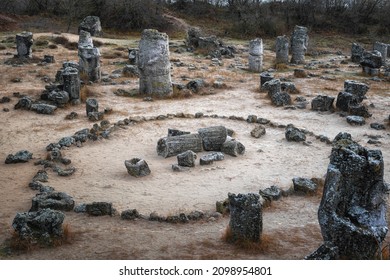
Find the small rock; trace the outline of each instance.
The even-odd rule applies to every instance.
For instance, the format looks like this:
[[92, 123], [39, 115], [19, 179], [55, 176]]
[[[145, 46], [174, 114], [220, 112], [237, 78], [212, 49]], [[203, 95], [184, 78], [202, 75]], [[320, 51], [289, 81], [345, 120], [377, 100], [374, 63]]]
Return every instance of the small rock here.
[[371, 122], [370, 127], [376, 130], [383, 130], [385, 129], [385, 125], [377, 123], [372, 123]]
[[317, 184], [310, 179], [300, 177], [297, 177], [293, 178], [294, 191], [299, 192], [301, 192], [307, 194], [311, 194], [315, 193], [318, 187]]
[[26, 150], [20, 150], [22, 151], [18, 151], [15, 155], [9, 154], [6, 159], [5, 162], [5, 164], [9, 164], [22, 163], [28, 162], [32, 157], [33, 154]]
[[295, 127], [291, 124], [288, 124], [285, 130], [285, 136], [287, 140], [287, 141], [302, 142], [306, 141], [306, 136], [303, 131]]
[[140, 217], [140, 216], [139, 212], [135, 209], [128, 209], [130, 210], [125, 210], [121, 212], [121, 219], [128, 220], [134, 220]]
[[224, 154], [221, 152], [213, 152], [205, 155], [200, 158], [200, 165], [209, 165], [213, 163], [215, 161], [220, 161], [224, 159]]
[[346, 119], [349, 124], [354, 125], [360, 125], [360, 126], [365, 124], [365, 120], [364, 117], [358, 116], [348, 116]]
[[101, 216], [108, 215], [112, 216], [115, 214], [116, 210], [113, 208], [112, 203], [104, 202], [94, 202], [90, 204], [86, 204], [86, 213], [87, 213], [92, 216]]
[[138, 158], [134, 158], [130, 160], [125, 160], [125, 164], [128, 174], [135, 177], [141, 177], [149, 175], [151, 172], [147, 163], [145, 160]]
[[255, 138], [259, 138], [264, 135], [266, 134], [266, 128], [262, 125], [256, 125], [254, 129], [251, 132], [251, 136]]

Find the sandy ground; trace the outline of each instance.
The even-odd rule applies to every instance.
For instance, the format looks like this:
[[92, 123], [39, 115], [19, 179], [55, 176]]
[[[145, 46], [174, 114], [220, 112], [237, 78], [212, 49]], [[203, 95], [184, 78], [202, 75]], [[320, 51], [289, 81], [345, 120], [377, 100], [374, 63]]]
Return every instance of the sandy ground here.
[[[257, 140], [249, 135], [254, 126], [246, 122], [224, 118], [169, 118], [164, 120], [152, 120], [117, 129], [108, 139], [84, 143], [82, 147], [73, 146], [63, 151], [64, 156], [71, 159], [78, 171], [70, 177], [60, 177], [49, 170], [49, 185], [74, 197], [77, 204], [99, 201], [112, 202], [118, 212], [134, 208], [146, 216], [155, 211], [162, 215], [168, 215], [199, 210], [206, 212], [215, 212], [215, 202], [226, 198], [228, 193], [250, 193], [275, 184], [285, 190], [291, 188], [293, 177], [325, 178], [331, 147], [312, 136], [308, 136], [309, 145], [287, 142], [282, 128], [267, 126], [266, 135]], [[104, 118], [112, 123], [131, 117], [152, 118], [161, 115], [182, 113], [193, 114], [200, 112], [209, 115], [246, 117], [252, 115], [269, 119], [274, 123], [285, 125], [290, 123], [319, 135], [324, 135], [332, 139], [340, 132], [348, 132], [363, 146], [382, 150], [385, 163], [385, 180], [390, 183], [390, 140], [389, 127], [385, 120], [390, 114], [390, 82], [373, 80], [360, 74], [360, 69], [351, 63], [339, 64], [349, 57], [331, 54], [314, 58], [307, 56], [307, 62], [314, 60], [327, 67], [307, 71], [318, 76], [298, 79], [293, 77], [293, 70], [303, 66], [290, 66], [273, 74], [278, 78], [290, 78], [301, 92], [295, 96], [304, 96], [310, 102], [318, 93], [336, 97], [346, 79], [365, 81], [370, 87], [365, 103], [374, 105], [369, 109], [373, 115], [364, 126], [351, 126], [337, 113], [321, 113], [310, 110], [310, 104], [304, 109], [293, 110], [272, 106], [266, 92], [259, 92], [259, 75], [230, 65], [247, 64], [246, 44], [238, 45], [241, 52], [233, 59], [222, 59], [223, 66], [212, 66], [210, 59], [185, 52], [180, 54], [174, 51], [181, 42], [172, 41], [171, 61], [182, 61], [186, 67], [172, 67], [172, 81], [184, 83], [199, 76], [211, 83], [218, 78], [228, 86], [222, 90], [207, 88], [208, 94], [177, 99], [145, 101], [140, 98], [119, 97], [112, 93], [118, 89], [138, 89], [138, 79], [124, 77], [112, 80], [117, 84], [97, 83], [89, 86], [89, 96], [99, 99], [99, 108], [111, 107], [114, 112]], [[7, 259], [301, 259], [316, 249], [322, 241], [317, 215], [321, 195], [311, 196], [292, 195], [275, 202], [263, 212], [263, 236], [265, 247], [249, 250], [242, 249], [221, 240], [229, 221], [229, 216], [177, 225], [143, 220], [123, 221], [118, 215], [111, 217], [91, 217], [84, 214], [66, 213], [66, 222], [74, 235], [70, 243], [54, 248], [38, 249], [23, 253], [0, 256]], [[17, 52], [12, 46], [0, 51], [0, 97], [7, 96], [11, 98], [11, 103], [0, 104], [0, 173], [2, 194], [0, 198], [0, 243], [12, 236], [12, 221], [17, 212], [28, 211], [36, 191], [30, 189], [27, 184], [41, 167], [33, 163], [45, 158], [47, 145], [84, 128], [91, 128], [93, 124], [85, 115], [85, 103], [60, 109], [50, 116], [12, 109], [18, 99], [12, 95], [16, 92], [38, 98], [46, 83], [42, 78], [46, 76], [52, 79], [64, 60], [77, 61], [77, 53], [59, 45], [58, 49], [41, 48], [34, 51], [34, 56], [55, 55], [56, 63], [40, 66], [35, 63], [14, 67], [4, 63]], [[157, 139], [166, 136], [168, 127], [193, 132], [200, 128], [222, 124], [235, 131], [234, 137], [246, 146], [245, 154], [236, 158], [228, 156], [210, 166], [197, 166], [188, 172], [174, 173], [170, 166], [177, 162], [175, 157], [165, 159], [156, 154]], [[137, 46], [137, 40], [119, 40], [97, 39], [105, 44], [101, 47], [103, 72], [110, 74], [126, 64], [127, 46]], [[134, 157], [144, 158], [152, 170], [151, 176], [134, 178], [127, 174], [124, 161]], [[28, 163], [9, 165], [4, 164], [6, 155], [25, 149], [33, 153], [33, 160]], [[274, 53], [265, 46], [265, 69], [272, 67]], [[386, 123], [386, 130], [377, 131], [370, 128], [372, 122]], [[381, 144], [373, 145], [367, 144], [370, 135], [378, 135]], [[76, 120], [64, 120], [72, 110], [80, 115]], [[34, 38], [51, 38], [57, 34], [34, 34]], [[77, 41], [77, 35], [63, 34], [72, 41]], [[11, 82], [15, 78], [22, 78], [20, 83]]]

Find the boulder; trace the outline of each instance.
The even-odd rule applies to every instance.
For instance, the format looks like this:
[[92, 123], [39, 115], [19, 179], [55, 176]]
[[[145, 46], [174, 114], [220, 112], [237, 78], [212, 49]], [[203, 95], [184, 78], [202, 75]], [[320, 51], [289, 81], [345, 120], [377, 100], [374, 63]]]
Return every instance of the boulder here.
[[79, 35], [82, 29], [83, 30], [88, 32], [93, 36], [101, 36], [102, 34], [102, 30], [100, 18], [96, 16], [88, 16], [83, 19], [83, 21], [79, 24], [78, 31]]
[[347, 112], [348, 112], [350, 102], [351, 103], [358, 103], [357, 98], [355, 95], [349, 92], [348, 92], [342, 91], [344, 92], [339, 92], [336, 102], [336, 107], [340, 110]]
[[382, 243], [387, 233], [388, 229], [386, 218], [388, 187], [384, 181], [384, 164], [381, 150], [370, 150], [363, 147], [351, 139], [350, 135], [346, 133], [341, 133], [335, 137], [328, 167], [323, 194], [318, 213], [318, 217], [324, 242], [328, 242], [337, 247], [341, 259], [374, 259], [381, 248]]
[[113, 208], [112, 203], [104, 202], [92, 202], [94, 203], [86, 204], [85, 207], [86, 213], [92, 216], [101, 216], [108, 215], [113, 216], [116, 212], [117, 211]]
[[365, 124], [365, 120], [364, 117], [358, 116], [348, 116], [346, 119], [349, 124], [354, 125], [360, 125], [360, 126]]
[[319, 95], [312, 100], [311, 105], [312, 110], [321, 111], [331, 111], [333, 108], [333, 103], [335, 99], [334, 97]]
[[261, 196], [267, 200], [271, 201], [278, 200], [280, 199], [282, 195], [282, 191], [279, 187], [275, 186], [272, 186], [268, 188], [263, 189], [265, 190], [260, 190], [259, 193]]
[[304, 132], [299, 129], [295, 127], [291, 124], [288, 124], [285, 130], [285, 137], [287, 140], [288, 141], [298, 142], [302, 142], [306, 141], [306, 136]]
[[134, 177], [143, 177], [149, 175], [151, 172], [147, 163], [145, 160], [138, 158], [134, 158], [130, 160], [125, 160], [125, 166], [127, 170], [128, 174], [129, 174]]
[[352, 80], [345, 80], [344, 83], [344, 92], [348, 92], [353, 94], [354, 95], [357, 102], [361, 102], [366, 98], [365, 96], [369, 89], [369, 87], [367, 84], [360, 82], [359, 82]]
[[48, 94], [48, 100], [52, 101], [57, 104], [57, 105], [62, 106], [68, 103], [70, 99], [69, 96], [68, 92], [64, 91], [53, 91]]
[[368, 118], [372, 116], [371, 112], [370, 114], [366, 105], [362, 104], [351, 104], [350, 102], [348, 109], [348, 113], [351, 115], [364, 117], [362, 118]]
[[377, 69], [381, 67], [382, 65], [382, 56], [380, 52], [375, 50], [373, 51], [364, 51], [362, 55], [362, 60], [360, 61], [360, 65], [364, 67], [367, 67]]
[[307, 194], [312, 194], [316, 192], [318, 187], [317, 184], [310, 179], [300, 177], [296, 177], [292, 179], [293, 183], [293, 187], [295, 192], [297, 192]]
[[209, 165], [213, 163], [215, 161], [220, 161], [224, 159], [224, 154], [221, 152], [213, 152], [202, 156], [200, 159], [200, 165]]
[[239, 155], [243, 155], [245, 152], [245, 146], [240, 142], [234, 139], [227, 139], [223, 145], [222, 144], [221, 151], [222, 153], [227, 154], [231, 156], [237, 157]]
[[278, 92], [271, 95], [271, 100], [272, 104], [279, 107], [280, 106], [290, 105], [291, 103], [291, 99], [290, 95], [286, 92]]
[[57, 108], [57, 106], [47, 104], [43, 103], [36, 103], [31, 105], [30, 110], [32, 110], [38, 113], [39, 114], [46, 114], [50, 115], [54, 113], [54, 112]]
[[179, 166], [190, 167], [194, 167], [195, 165], [195, 161], [197, 157], [196, 153], [190, 150], [186, 151], [177, 155], [178, 164]]
[[68, 211], [72, 211], [74, 207], [75, 203], [72, 197], [67, 194], [63, 192], [44, 192], [36, 195], [32, 200], [32, 205], [30, 211], [37, 211], [43, 209], [49, 208], [55, 210]]

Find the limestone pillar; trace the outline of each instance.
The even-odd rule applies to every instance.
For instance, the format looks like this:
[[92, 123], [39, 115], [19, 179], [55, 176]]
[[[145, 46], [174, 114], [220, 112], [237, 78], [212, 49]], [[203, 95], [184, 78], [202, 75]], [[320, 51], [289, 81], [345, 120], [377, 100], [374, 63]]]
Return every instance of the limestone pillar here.
[[71, 102], [76, 102], [80, 101], [80, 78], [78, 69], [71, 67], [67, 67], [63, 70], [62, 75], [64, 91], [68, 92], [70, 99]]
[[289, 56], [289, 41], [286, 35], [282, 36], [278, 36], [276, 40], [276, 47], [275, 45], [276, 51], [276, 64], [288, 64]]
[[86, 46], [88, 47], [83, 47], [79, 48], [79, 60], [80, 72], [88, 76], [89, 81], [95, 82], [99, 81], [101, 77], [100, 60], [100, 52], [98, 48], [94, 47]]
[[255, 39], [250, 41], [249, 44], [249, 69], [250, 71], [259, 73], [262, 71], [263, 65], [263, 44], [262, 39], [258, 38]]
[[139, 89], [140, 95], [148, 95], [160, 97], [165, 97], [172, 94], [172, 86], [170, 70], [169, 49], [169, 39], [167, 34], [158, 32], [157, 30], [151, 29], [145, 29], [142, 33], [139, 45], [138, 67], [140, 71]]
[[291, 39], [291, 52], [292, 54], [291, 63], [298, 64], [304, 64], [305, 62], [305, 54], [307, 50], [308, 45], [308, 41], [309, 39], [307, 33], [308, 31], [306, 27], [299, 26], [295, 26], [295, 28], [292, 34]]
[[382, 56], [382, 65], [386, 65], [386, 61], [388, 50], [388, 45], [380, 42], [375, 42], [374, 46], [374, 50], [375, 50], [380, 52]]
[[17, 52], [17, 56], [19, 57], [32, 58], [32, 50], [31, 48], [33, 44], [33, 35], [31, 32], [27, 32], [25, 31], [16, 35]]

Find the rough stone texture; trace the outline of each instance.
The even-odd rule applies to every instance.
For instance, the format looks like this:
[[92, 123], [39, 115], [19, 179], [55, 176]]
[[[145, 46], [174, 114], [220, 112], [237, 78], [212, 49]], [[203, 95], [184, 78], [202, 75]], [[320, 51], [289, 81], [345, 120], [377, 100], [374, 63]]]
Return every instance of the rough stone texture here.
[[340, 133], [335, 139], [331, 154], [327, 172], [323, 194], [318, 213], [318, 217], [322, 235], [325, 242], [330, 242], [339, 249], [340, 258], [353, 259], [374, 259], [388, 231], [386, 219], [386, 203], [388, 188], [384, 180], [384, 164], [381, 150], [368, 150], [352, 140], [350, 135], [346, 133]]
[[93, 47], [93, 41], [90, 32], [84, 30], [80, 30], [79, 33], [79, 35], [78, 48], [87, 47]]
[[299, 93], [299, 92], [294, 83], [290, 82], [281, 82], [281, 90], [287, 92], [291, 94], [294, 94]]
[[333, 108], [333, 103], [335, 99], [334, 97], [319, 95], [312, 100], [311, 105], [312, 110], [323, 111], [331, 111]]
[[62, 75], [63, 87], [64, 91], [68, 92], [70, 100], [80, 101], [80, 76], [79, 71], [77, 68], [71, 67], [67, 67], [62, 71]]
[[361, 45], [357, 43], [353, 43], [351, 49], [351, 61], [355, 63], [360, 63], [362, 59], [363, 54], [365, 50]]
[[296, 177], [292, 179], [293, 183], [294, 191], [307, 194], [311, 194], [315, 193], [318, 187], [317, 184], [310, 179], [306, 178], [298, 177]]
[[32, 200], [32, 205], [30, 211], [37, 211], [43, 209], [49, 208], [55, 210], [68, 211], [72, 211], [74, 207], [75, 203], [72, 197], [69, 195], [65, 193], [61, 192], [43, 192], [45, 193], [40, 193], [35, 196]]
[[140, 218], [141, 216], [137, 210], [135, 209], [127, 209], [129, 210], [125, 210], [121, 212], [121, 219], [128, 220], [134, 220]]
[[134, 177], [143, 177], [149, 175], [151, 172], [147, 163], [145, 160], [138, 158], [133, 158], [133, 159], [125, 161], [125, 165], [128, 173], [129, 174]]
[[139, 49], [137, 48], [128, 48], [128, 57], [130, 65], [137, 65], [138, 63]]
[[122, 74], [126, 77], [139, 77], [140, 74], [139, 71], [138, 67], [135, 65], [127, 65], [123, 67]]
[[265, 126], [264, 126], [260, 124], [258, 125], [256, 125], [254, 129], [251, 132], [251, 136], [255, 138], [259, 138], [264, 135], [266, 134], [266, 130]]
[[268, 96], [270, 97], [276, 93], [282, 92], [281, 91], [281, 83], [279, 79], [273, 79], [269, 81], [268, 81], [263, 84], [263, 88], [266, 90], [268, 90]]
[[100, 18], [96, 16], [88, 16], [84, 18], [84, 19], [80, 24], [78, 28], [78, 33], [80, 34], [82, 29], [83, 30], [88, 32], [93, 36], [98, 36], [102, 35], [102, 29], [101, 25]]
[[306, 135], [299, 129], [295, 127], [291, 124], [288, 124], [285, 130], [285, 139], [286, 137], [287, 141], [300, 142], [306, 141]]
[[229, 225], [231, 232], [232, 237], [232, 241], [242, 240], [243, 241], [259, 242], [261, 237], [263, 224], [262, 219], [262, 205], [260, 201], [260, 195], [252, 193], [246, 194], [239, 194], [237, 195], [229, 193], [228, 198], [229, 198], [230, 220]]
[[55, 102], [57, 106], [62, 106], [68, 103], [70, 99], [69, 96], [68, 92], [64, 91], [51, 91], [48, 95], [48, 100]]
[[179, 166], [190, 167], [194, 167], [195, 165], [195, 161], [197, 157], [196, 153], [190, 150], [186, 151], [177, 155], [178, 164]]
[[275, 49], [276, 53], [276, 64], [288, 64], [289, 58], [289, 39], [288, 37], [284, 35], [285, 36], [278, 36], [276, 39]]
[[309, 255], [305, 257], [305, 260], [337, 260], [341, 257], [339, 255], [339, 251], [338, 247], [333, 245], [333, 243], [329, 242], [324, 242], [318, 249]]
[[54, 56], [50, 55], [44, 55], [43, 62], [48, 63], [54, 63], [55, 61]]
[[69, 147], [73, 145], [74, 143], [75, 145], [75, 139], [73, 137], [67, 136], [62, 138], [61, 138], [58, 143], [59, 146], [62, 147]]
[[95, 82], [100, 81], [101, 77], [100, 58], [100, 52], [98, 48], [89, 46], [83, 47], [84, 46], [79, 46], [78, 51], [79, 61], [79, 65], [80, 73], [87, 76], [89, 81]]
[[203, 151], [203, 146], [201, 137], [197, 134], [184, 134], [186, 135], [181, 135], [169, 137], [159, 138], [157, 145], [157, 154], [166, 158], [171, 156], [175, 156], [185, 151], [190, 150], [196, 153]]
[[22, 163], [28, 162], [32, 157], [33, 154], [26, 150], [21, 150], [14, 154], [16, 155], [9, 154], [6, 159], [5, 162], [5, 164], [9, 164]]
[[224, 159], [224, 154], [221, 152], [213, 152], [202, 156], [200, 159], [200, 165], [209, 165], [213, 163], [215, 161], [220, 161]]
[[171, 166], [173, 171], [178, 172], [183, 172], [190, 171], [191, 168], [190, 167], [182, 166], [181, 166], [177, 164], [172, 164], [172, 166]]
[[53, 238], [57, 238], [63, 236], [63, 230], [62, 226], [65, 216], [62, 212], [56, 210], [48, 209], [43, 209], [36, 212], [17, 213], [13, 221], [12, 226], [17, 233], [20, 239], [25, 240], [29, 240], [33, 242], [38, 241], [50, 244], [53, 240]]
[[366, 97], [365, 96], [369, 89], [369, 87], [367, 84], [359, 82], [352, 80], [345, 80], [344, 83], [344, 91], [347, 92], [351, 93], [356, 97], [354, 98], [359, 102], [363, 101]]
[[99, 107], [98, 102], [96, 99], [92, 98], [88, 98], [86, 101], [86, 115], [89, 116], [89, 113], [94, 112], [98, 112]]
[[272, 201], [280, 199], [282, 195], [282, 191], [279, 187], [275, 186], [271, 186], [271, 187], [259, 191], [259, 194], [266, 199], [270, 201]]
[[191, 90], [191, 91], [195, 93], [199, 93], [203, 87], [204, 88], [206, 86], [206, 82], [202, 79], [195, 79], [187, 83], [186, 88]]
[[112, 216], [115, 214], [116, 210], [113, 208], [112, 203], [104, 202], [92, 202], [94, 203], [86, 204], [85, 207], [85, 212], [92, 216], [101, 216], [108, 215]]
[[260, 88], [261, 90], [265, 90], [266, 88], [264, 86], [265, 83], [274, 79], [274, 76], [268, 72], [264, 72], [260, 74]]
[[167, 34], [158, 32], [157, 30], [151, 29], [147, 29], [142, 32], [139, 44], [139, 54], [138, 67], [140, 71], [139, 90], [140, 94], [161, 97], [165, 97], [171, 95], [173, 91], [170, 70], [171, 65], [169, 58], [169, 39]]
[[190, 132], [178, 130], [176, 129], [169, 129], [168, 127], [168, 137], [173, 136], [177, 136], [181, 135], [190, 134]]
[[200, 28], [194, 27], [190, 27], [187, 31], [187, 35], [186, 42], [189, 47], [198, 48], [199, 46], [199, 38], [203, 36], [203, 34]]
[[222, 146], [225, 142], [227, 138], [227, 129], [223, 126], [214, 126], [212, 127], [202, 128], [198, 130], [199, 135], [201, 138], [203, 142], [203, 147], [205, 151], [220, 151]]
[[37, 181], [44, 182], [48, 182], [48, 175], [46, 171], [44, 170], [39, 170], [35, 176], [34, 176], [32, 180], [33, 182]]
[[306, 27], [299, 26], [295, 26], [294, 30], [291, 37], [291, 52], [292, 56], [291, 59], [291, 63], [298, 64], [304, 64], [305, 62], [305, 54], [307, 50], [309, 38], [307, 34], [308, 31]]
[[360, 116], [366, 118], [368, 118], [372, 116], [371, 112], [370, 114], [366, 105], [362, 104], [351, 104], [350, 102], [348, 109], [348, 113], [351, 115]]
[[359, 102], [357, 101], [357, 97], [354, 94], [347, 92], [339, 92], [336, 102], [336, 107], [341, 110], [347, 112], [349, 108], [349, 104], [355, 103]]
[[15, 104], [14, 109], [19, 109], [30, 110], [31, 106], [33, 102], [31, 98], [27, 96], [23, 97]]
[[235, 157], [239, 155], [243, 155], [245, 152], [245, 146], [240, 142], [234, 139], [227, 139], [223, 145], [222, 144], [221, 151], [222, 153], [230, 155]]
[[291, 103], [291, 99], [290, 95], [286, 92], [278, 92], [271, 95], [271, 100], [272, 104], [279, 107], [280, 106], [290, 105]]
[[348, 116], [346, 119], [349, 124], [354, 125], [363, 125], [365, 124], [365, 120], [364, 117], [358, 116]]
[[18, 57], [23, 58], [32, 58], [32, 51], [33, 39], [33, 35], [31, 32], [27, 32], [25, 31], [16, 35], [17, 55]]
[[362, 57], [362, 61], [361, 59], [360, 65], [364, 67], [375, 68], [373, 69], [380, 68], [382, 65], [382, 56], [380, 52], [375, 50], [373, 51], [364, 51]]
[[54, 113], [54, 112], [57, 108], [57, 106], [43, 103], [36, 103], [31, 105], [30, 110], [34, 111], [39, 114], [46, 114], [50, 115]]
[[386, 60], [388, 52], [388, 45], [384, 43], [379, 42], [375, 42], [374, 45], [373, 49], [381, 53], [382, 59], [382, 65], [386, 65]]
[[249, 64], [249, 71], [260, 73], [262, 71], [263, 65], [263, 44], [262, 39], [258, 38], [255, 39], [250, 41], [249, 44], [249, 56], [248, 60]]
[[385, 126], [384, 124], [376, 123], [372, 123], [371, 122], [370, 127], [376, 130], [385, 130]]

